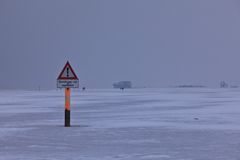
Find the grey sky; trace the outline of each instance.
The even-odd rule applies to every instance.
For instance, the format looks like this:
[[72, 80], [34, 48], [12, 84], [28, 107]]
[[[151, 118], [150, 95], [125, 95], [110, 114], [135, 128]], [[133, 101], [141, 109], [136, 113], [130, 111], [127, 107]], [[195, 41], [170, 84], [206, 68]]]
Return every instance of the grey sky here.
[[44, 88], [54, 88], [56, 84], [56, 78], [67, 60], [69, 60], [80, 80], [80, 84], [91, 88], [100, 87], [110, 87], [114, 81], [125, 80], [131, 80], [137, 86], [144, 86], [157, 87], [181, 84], [201, 84], [211, 86], [217, 86], [220, 80], [225, 80], [233, 84], [240, 84], [240, 2], [236, 0], [113, 0], [81, 0], [77, 1], [55, 0], [0, 0], [0, 88], [26, 88], [33, 89], [40, 85]]

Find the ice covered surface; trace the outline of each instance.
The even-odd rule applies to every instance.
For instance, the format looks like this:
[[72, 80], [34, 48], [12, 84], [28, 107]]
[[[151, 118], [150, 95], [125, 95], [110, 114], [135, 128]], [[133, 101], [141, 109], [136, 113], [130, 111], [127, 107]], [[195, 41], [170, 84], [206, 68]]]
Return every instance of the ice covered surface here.
[[0, 160], [46, 160], [142, 160], [240, 160], [240, 89], [221, 89], [189, 88], [175, 89], [171, 89], [135, 89], [120, 91], [122, 90], [87, 90], [83, 92], [76, 90], [72, 92], [71, 121], [72, 127], [68, 128], [63, 127], [64, 117], [64, 91], [0, 91]]

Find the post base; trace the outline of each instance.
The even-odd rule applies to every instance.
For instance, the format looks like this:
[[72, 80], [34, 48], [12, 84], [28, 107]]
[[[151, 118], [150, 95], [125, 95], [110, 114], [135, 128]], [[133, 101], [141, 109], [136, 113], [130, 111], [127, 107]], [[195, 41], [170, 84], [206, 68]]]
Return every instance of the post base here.
[[65, 127], [70, 127], [70, 110], [65, 109]]

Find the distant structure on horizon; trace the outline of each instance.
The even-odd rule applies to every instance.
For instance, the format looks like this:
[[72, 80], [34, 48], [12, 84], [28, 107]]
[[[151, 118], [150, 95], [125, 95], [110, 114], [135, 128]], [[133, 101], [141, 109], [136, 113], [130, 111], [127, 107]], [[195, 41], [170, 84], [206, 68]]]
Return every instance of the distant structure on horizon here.
[[122, 89], [122, 90], [126, 88], [132, 88], [132, 85], [131, 81], [122, 81], [114, 83], [113, 84], [113, 88], [115, 88]]
[[225, 81], [221, 81], [220, 84], [220, 88], [228, 88], [228, 85]]

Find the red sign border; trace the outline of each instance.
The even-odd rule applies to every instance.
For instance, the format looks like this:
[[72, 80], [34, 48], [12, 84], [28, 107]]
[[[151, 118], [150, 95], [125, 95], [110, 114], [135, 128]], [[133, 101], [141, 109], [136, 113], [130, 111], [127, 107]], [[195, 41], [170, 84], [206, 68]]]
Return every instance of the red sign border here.
[[[78, 80], [78, 78], [75, 73], [70, 64], [68, 60], [61, 72], [57, 79], [58, 80]], [[69, 68], [73, 74], [75, 76], [73, 77], [62, 77], [63, 74], [67, 67], [69, 67]]]

